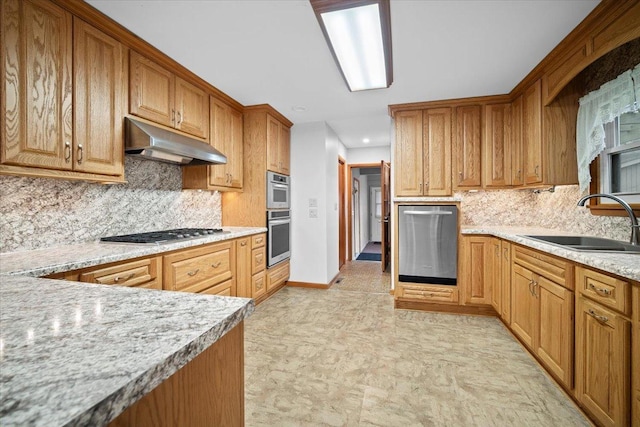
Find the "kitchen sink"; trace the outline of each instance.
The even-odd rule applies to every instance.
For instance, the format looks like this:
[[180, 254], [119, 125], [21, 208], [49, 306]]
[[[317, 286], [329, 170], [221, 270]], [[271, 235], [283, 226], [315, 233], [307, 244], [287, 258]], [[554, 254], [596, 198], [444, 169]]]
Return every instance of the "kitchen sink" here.
[[573, 250], [587, 252], [606, 252], [619, 253], [623, 252], [628, 253], [640, 253], [640, 246], [630, 244], [630, 243], [610, 239], [586, 236], [555, 236], [533, 235], [526, 235], [525, 237]]

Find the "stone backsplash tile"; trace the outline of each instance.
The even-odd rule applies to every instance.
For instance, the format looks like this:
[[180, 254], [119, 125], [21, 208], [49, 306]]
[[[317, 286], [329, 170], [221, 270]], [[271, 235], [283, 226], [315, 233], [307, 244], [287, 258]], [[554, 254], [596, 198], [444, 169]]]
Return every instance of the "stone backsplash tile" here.
[[121, 185], [104, 185], [83, 182], [4, 176], [0, 176], [0, 252], [27, 250], [57, 245], [83, 242], [95, 240], [102, 236], [142, 232], [181, 227], [219, 227], [221, 223], [221, 198], [218, 192], [181, 190], [181, 166], [125, 157], [125, 173], [128, 183]]
[[630, 223], [628, 217], [608, 217], [591, 215], [588, 208], [577, 206], [577, 202], [582, 195], [577, 185], [557, 186], [553, 193], [544, 191], [536, 195], [532, 190], [501, 190], [457, 193], [462, 199], [461, 205], [463, 225], [493, 225], [533, 227], [541, 227], [627, 241], [630, 235]]

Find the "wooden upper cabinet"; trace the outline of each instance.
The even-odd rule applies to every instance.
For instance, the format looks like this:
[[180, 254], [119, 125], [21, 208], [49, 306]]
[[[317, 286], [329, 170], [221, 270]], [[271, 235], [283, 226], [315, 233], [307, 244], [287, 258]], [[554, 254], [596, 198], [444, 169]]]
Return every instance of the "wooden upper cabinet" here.
[[482, 184], [481, 171], [481, 147], [482, 143], [481, 122], [481, 112], [482, 108], [478, 105], [456, 107], [454, 140], [453, 165], [453, 176], [454, 188], [480, 188]]
[[278, 151], [279, 155], [280, 163], [280, 169], [283, 174], [290, 175], [290, 130], [288, 127], [281, 124], [280, 128], [279, 143]]
[[513, 186], [520, 186], [524, 184], [524, 164], [523, 166], [524, 158], [522, 132], [523, 96], [519, 96], [512, 102], [511, 109], [512, 116], [511, 135], [511, 164], [512, 180], [511, 182]]
[[433, 109], [425, 110], [423, 114], [423, 131], [422, 135], [423, 153], [423, 194], [433, 196], [442, 196], [451, 195], [451, 108], [439, 108]]
[[79, 19], [74, 18], [74, 152], [74, 169], [85, 172], [109, 175], [124, 175], [123, 143], [123, 120], [126, 110], [127, 89], [126, 70], [127, 61], [126, 48], [119, 42]]
[[2, 101], [3, 110], [0, 114], [2, 141], [1, 160], [3, 164], [63, 170], [71, 170], [73, 166], [72, 149], [72, 15], [50, 2], [25, 0], [5, 1], [1, 2], [2, 63]]
[[149, 120], [159, 124], [175, 128], [200, 138], [208, 140], [209, 136], [209, 97], [203, 90], [180, 78], [176, 77], [173, 73], [134, 51], [131, 51], [130, 60], [130, 113]]
[[176, 110], [175, 127], [180, 130], [205, 139], [209, 139], [209, 95], [203, 90], [176, 76], [175, 81], [175, 97], [176, 101], [175, 110]]
[[512, 162], [511, 153], [511, 108], [510, 104], [485, 105], [485, 115], [484, 160], [483, 165], [484, 181], [485, 187], [507, 187], [511, 185], [512, 181], [512, 177], [511, 166]]
[[266, 132], [267, 140], [267, 170], [287, 175], [290, 173], [290, 131], [288, 127], [283, 124], [271, 114], [267, 114], [267, 128]]
[[175, 122], [175, 77], [171, 72], [131, 50], [130, 59], [130, 113], [164, 125], [173, 127]]
[[395, 194], [398, 196], [421, 196], [422, 194], [423, 133], [423, 113], [421, 109], [414, 111], [402, 111], [395, 114], [395, 137], [394, 166]]
[[243, 180], [243, 123], [242, 114], [231, 107], [222, 101], [212, 96], [210, 100], [211, 110], [211, 144], [219, 151], [227, 157], [227, 163], [223, 165], [214, 165], [208, 166], [209, 170], [209, 185], [216, 186], [238, 188], [242, 188]]
[[522, 117], [522, 136], [524, 151], [524, 184], [535, 184], [543, 182], [542, 159], [543, 155], [542, 150], [542, 115], [541, 92], [541, 83], [539, 79], [527, 89], [523, 94]]

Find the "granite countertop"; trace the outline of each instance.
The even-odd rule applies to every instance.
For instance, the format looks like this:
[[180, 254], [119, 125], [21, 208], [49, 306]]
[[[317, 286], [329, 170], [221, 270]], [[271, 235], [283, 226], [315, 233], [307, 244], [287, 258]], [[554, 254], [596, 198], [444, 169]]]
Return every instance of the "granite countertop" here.
[[0, 426], [63, 426], [104, 425], [193, 359], [253, 312], [255, 303], [249, 299], [100, 285], [17, 276], [2, 276], [0, 282]]
[[128, 244], [92, 242], [51, 247], [41, 249], [17, 252], [0, 253], [0, 275], [13, 275], [37, 277], [89, 267], [149, 255], [157, 254], [209, 243], [238, 238], [244, 236], [266, 232], [267, 228], [257, 227], [223, 227], [224, 233], [202, 237], [195, 239], [178, 241], [164, 244]]
[[550, 229], [526, 227], [482, 226], [464, 226], [461, 230], [461, 234], [482, 234], [491, 235], [538, 250], [607, 272], [636, 281], [640, 281], [640, 254], [633, 254], [589, 252], [579, 252], [525, 237], [527, 235], [575, 235], [575, 233], [564, 232]]

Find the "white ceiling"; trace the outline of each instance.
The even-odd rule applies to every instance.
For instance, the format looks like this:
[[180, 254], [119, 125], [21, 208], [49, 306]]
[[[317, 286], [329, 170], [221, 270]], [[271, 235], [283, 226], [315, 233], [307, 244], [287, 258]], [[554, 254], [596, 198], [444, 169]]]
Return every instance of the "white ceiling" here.
[[[268, 103], [295, 123], [326, 121], [336, 132], [347, 147], [363, 147], [362, 138], [370, 138], [370, 146], [389, 145], [390, 125], [386, 107], [391, 104], [507, 93], [597, 5], [598, 0], [391, 0], [391, 9], [394, 81], [389, 89], [350, 93], [331, 56], [308, 0], [87, 0], [94, 6], [204, 79], [244, 105]], [[307, 107], [303, 113], [292, 109], [297, 106]]]

